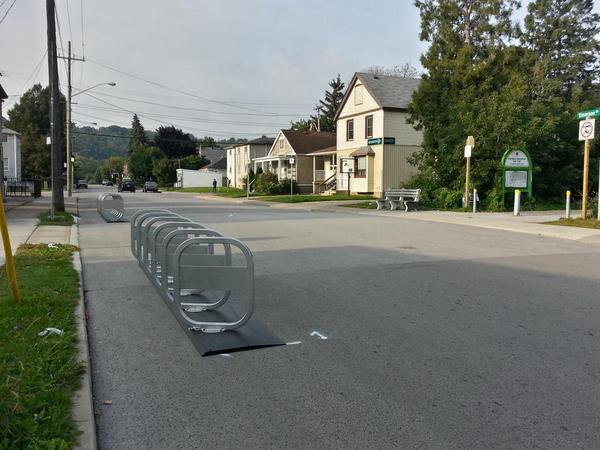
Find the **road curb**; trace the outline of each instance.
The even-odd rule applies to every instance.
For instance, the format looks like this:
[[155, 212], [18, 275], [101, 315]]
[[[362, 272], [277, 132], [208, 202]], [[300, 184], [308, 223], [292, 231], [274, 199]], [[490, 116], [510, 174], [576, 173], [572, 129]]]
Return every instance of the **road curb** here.
[[[96, 429], [92, 393], [91, 368], [89, 354], [87, 328], [83, 283], [81, 254], [79, 250], [73, 253], [73, 265], [78, 274], [79, 284], [79, 301], [75, 313], [75, 317], [77, 322], [78, 342], [78, 359], [83, 365], [85, 371], [81, 379], [81, 386], [76, 392], [73, 399], [73, 417], [79, 428], [82, 433], [79, 437], [78, 445], [72, 447], [77, 450], [97, 450]], [[78, 234], [79, 228], [77, 224], [71, 226], [70, 244], [78, 247], [79, 243]], [[78, 201], [77, 203], [77, 215], [78, 213]]]

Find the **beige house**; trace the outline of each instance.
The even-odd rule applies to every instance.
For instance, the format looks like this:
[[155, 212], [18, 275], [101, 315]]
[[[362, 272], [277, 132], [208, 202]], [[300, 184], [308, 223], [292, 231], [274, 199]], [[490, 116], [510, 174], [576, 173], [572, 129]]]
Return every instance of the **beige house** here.
[[[378, 196], [382, 194], [385, 189], [398, 187], [416, 172], [416, 168], [408, 163], [407, 158], [421, 149], [422, 133], [414, 129], [407, 121], [408, 115], [407, 110], [412, 94], [418, 86], [420, 80], [416, 79], [360, 73], [356, 73], [349, 84], [344, 97], [336, 115], [337, 127], [337, 161], [338, 165], [336, 187], [338, 191], [346, 190], [350, 182], [350, 191], [356, 193], [372, 193]], [[351, 169], [352, 174], [343, 173], [342, 166]]]
[[280, 181], [286, 179], [292, 178], [297, 184], [299, 191], [303, 193], [311, 193], [314, 189], [315, 161], [313, 153], [322, 150], [335, 151], [336, 133], [327, 132], [286, 130], [280, 130], [267, 156], [253, 160], [255, 172], [259, 166], [264, 172], [269, 171], [275, 173]]
[[226, 175], [231, 182], [231, 187], [244, 188], [244, 179], [248, 174], [248, 168], [253, 160], [267, 155], [275, 139], [263, 136], [245, 143], [234, 145], [226, 149], [227, 162]]

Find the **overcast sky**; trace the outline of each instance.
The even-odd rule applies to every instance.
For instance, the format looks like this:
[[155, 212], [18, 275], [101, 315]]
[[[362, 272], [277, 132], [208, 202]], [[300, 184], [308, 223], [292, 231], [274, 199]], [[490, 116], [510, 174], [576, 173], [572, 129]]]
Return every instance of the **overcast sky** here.
[[[354, 73], [373, 65], [393, 66], [409, 62], [416, 66], [425, 47], [418, 39], [418, 12], [411, 1], [381, 0], [362, 1], [346, 0], [309, 0], [297, 1], [275, 0], [173, 0], [169, 1], [141, 0], [114, 1], [56, 0], [63, 46], [71, 39], [76, 56], [84, 54], [87, 62], [73, 62], [73, 86], [83, 88], [106, 82], [117, 82], [117, 87], [100, 86], [88, 93], [111, 104], [103, 103], [84, 93], [74, 98], [73, 117], [75, 122], [95, 122], [101, 125], [115, 124], [129, 126], [132, 114], [117, 108], [138, 112], [145, 129], [153, 129], [162, 124], [172, 124], [196, 135], [231, 136], [249, 137], [275, 133], [280, 128], [289, 126], [289, 120], [308, 117], [330, 80], [339, 73], [344, 81], [349, 80]], [[21, 94], [37, 82], [47, 85], [46, 31], [45, 4], [44, 0], [18, 0], [0, 27], [0, 68], [5, 74], [0, 81], [9, 95]], [[192, 95], [181, 94], [123, 74], [130, 74]], [[65, 66], [60, 62], [60, 82], [66, 84]], [[139, 100], [190, 109], [169, 108], [131, 100]], [[6, 112], [18, 98], [11, 96], [5, 104]], [[0, 9], [0, 18], [13, 1], [9, 0]], [[82, 3], [83, 7], [83, 40], [82, 35]], [[125, 72], [119, 73], [104, 66]]]
[[[71, 39], [75, 55], [86, 57], [86, 62], [73, 62], [73, 86], [84, 90], [99, 83], [116, 82], [116, 87], [101, 86], [74, 98], [73, 119], [76, 123], [93, 122], [103, 126], [111, 124], [130, 126], [133, 111], [137, 112], [146, 130], [165, 124], [172, 124], [198, 136], [211, 135], [215, 137], [274, 135], [279, 128], [287, 127], [292, 119], [307, 118], [331, 79], [339, 73], [345, 82], [355, 73], [374, 65], [390, 67], [407, 63], [419, 67], [419, 57], [426, 49], [426, 44], [419, 41], [419, 16], [412, 0], [211, 0], [101, 0], [56, 0], [62, 46], [59, 37], [59, 55]], [[37, 82], [47, 85], [46, 28], [44, 0], [18, 0], [0, 27], [0, 69], [4, 74], [0, 81], [9, 95], [21, 94]], [[59, 74], [62, 92], [66, 92], [66, 70], [61, 60]], [[0, 20], [14, 0], [0, 0]], [[4, 104], [7, 111], [19, 97], [14, 95]]]

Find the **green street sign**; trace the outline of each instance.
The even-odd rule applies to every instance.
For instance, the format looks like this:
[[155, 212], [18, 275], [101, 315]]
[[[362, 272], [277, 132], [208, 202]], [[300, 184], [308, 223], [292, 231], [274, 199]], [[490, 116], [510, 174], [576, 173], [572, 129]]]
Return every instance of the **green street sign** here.
[[585, 119], [589, 117], [596, 117], [600, 116], [600, 107], [595, 109], [579, 112], [577, 114], [577, 118], [580, 119]]
[[382, 138], [370, 138], [372, 139], [368, 139], [367, 144], [370, 145], [378, 145], [382, 143]]

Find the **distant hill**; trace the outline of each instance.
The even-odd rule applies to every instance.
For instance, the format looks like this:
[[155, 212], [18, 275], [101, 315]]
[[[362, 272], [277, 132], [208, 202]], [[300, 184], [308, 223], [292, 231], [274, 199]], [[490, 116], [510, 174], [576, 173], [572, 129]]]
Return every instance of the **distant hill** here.
[[[128, 155], [128, 145], [130, 132], [129, 128], [114, 126], [96, 128], [87, 126], [75, 126], [73, 134], [73, 149], [74, 153], [82, 153], [86, 156], [98, 160], [106, 159], [112, 156], [121, 156], [126, 158]], [[232, 138], [219, 140], [217, 145], [246, 142], [247, 139]], [[147, 140], [151, 142], [156, 133], [153, 131], [146, 131]]]
[[87, 156], [99, 160], [106, 159], [112, 156], [118, 156], [127, 157], [128, 149], [128, 145], [130, 129], [125, 127], [113, 126], [96, 128], [87, 126], [81, 127], [75, 126], [73, 134], [73, 153], [83, 153]]

